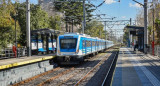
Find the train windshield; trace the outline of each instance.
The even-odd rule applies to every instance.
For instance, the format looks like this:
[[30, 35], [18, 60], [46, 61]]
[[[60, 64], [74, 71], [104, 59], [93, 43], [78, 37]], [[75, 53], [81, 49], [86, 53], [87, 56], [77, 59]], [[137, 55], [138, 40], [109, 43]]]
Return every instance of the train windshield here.
[[73, 39], [61, 39], [60, 42], [60, 48], [63, 49], [75, 49], [76, 47], [77, 39], [75, 38]]

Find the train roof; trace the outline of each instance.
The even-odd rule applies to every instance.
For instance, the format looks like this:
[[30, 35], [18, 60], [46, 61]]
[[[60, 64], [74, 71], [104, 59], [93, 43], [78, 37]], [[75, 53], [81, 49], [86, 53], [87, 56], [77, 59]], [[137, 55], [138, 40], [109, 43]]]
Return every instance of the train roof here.
[[62, 35], [60, 36], [64, 36], [68, 35], [66, 36], [71, 35], [78, 35], [82, 37], [92, 38], [93, 39], [97, 39], [109, 42], [113, 42], [108, 40], [97, 38], [99, 37], [92, 37], [89, 35], [85, 34], [73, 33], [65, 33]]

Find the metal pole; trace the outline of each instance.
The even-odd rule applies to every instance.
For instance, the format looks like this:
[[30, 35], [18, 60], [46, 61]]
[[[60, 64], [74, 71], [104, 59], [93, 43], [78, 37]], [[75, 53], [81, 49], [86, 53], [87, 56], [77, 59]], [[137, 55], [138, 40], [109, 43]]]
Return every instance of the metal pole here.
[[147, 4], [148, 0], [144, 0], [144, 53], [147, 53], [147, 48], [148, 40], [147, 27]]
[[28, 57], [31, 56], [31, 52], [30, 41], [31, 41], [30, 36], [30, 5], [29, 0], [26, 0], [26, 6], [27, 4], [26, 8], [27, 6], [26, 11], [26, 16], [27, 14], [26, 19], [26, 30], [27, 44], [27, 55]]
[[[152, 49], [152, 55], [154, 55], [154, 18], [155, 20], [154, 15], [154, 5], [153, 8], [153, 36]], [[154, 3], [153, 2], [153, 4], [154, 4]]]
[[85, 16], [85, 0], [83, 0], [83, 23], [82, 32], [84, 35], [84, 30], [86, 25]]
[[[106, 27], [106, 21], [104, 22], [105, 24], [104, 28], [105, 26], [105, 40], [107, 40], [107, 35], [106, 37], [107, 33], [106, 30], [107, 32]], [[106, 44], [105, 48], [107, 48], [107, 43], [105, 41], [105, 46]]]
[[18, 54], [17, 49], [17, 33], [16, 26], [16, 22], [17, 12], [15, 15], [15, 43], [16, 51], [15, 55], [16, 53], [15, 58], [17, 58], [17, 54], [18, 56], [17, 52]]
[[130, 25], [132, 25], [132, 18], [130, 18]]
[[72, 34], [73, 32], [73, 18], [72, 20]]
[[104, 28], [105, 26], [105, 40], [107, 40], [107, 35], [106, 37], [107, 33], [106, 30], [107, 32], [106, 27], [106, 21], [104, 22], [105, 24]]
[[128, 47], [130, 47], [130, 30], [129, 28], [128, 37]]
[[70, 24], [69, 27], [69, 34], [71, 32], [70, 29]]
[[66, 20], [66, 32], [68, 32], [68, 24]]

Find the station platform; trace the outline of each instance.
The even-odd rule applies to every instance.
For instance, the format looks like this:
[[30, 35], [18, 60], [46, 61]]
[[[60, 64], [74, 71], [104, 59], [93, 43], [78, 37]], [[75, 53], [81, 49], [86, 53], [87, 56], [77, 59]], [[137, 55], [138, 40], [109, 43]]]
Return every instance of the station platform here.
[[130, 48], [125, 48], [121, 47], [120, 50], [117, 62], [115, 71], [113, 76], [112, 85], [113, 86], [160, 86], [160, 57], [154, 56], [147, 54], [143, 54], [142, 52], [134, 51]]
[[5, 59], [1, 59], [0, 62], [0, 70], [1, 70], [14, 67], [24, 65], [33, 63], [37, 62], [51, 59], [55, 57], [55, 54], [49, 54], [45, 55], [39, 56], [23, 57], [15, 58]]

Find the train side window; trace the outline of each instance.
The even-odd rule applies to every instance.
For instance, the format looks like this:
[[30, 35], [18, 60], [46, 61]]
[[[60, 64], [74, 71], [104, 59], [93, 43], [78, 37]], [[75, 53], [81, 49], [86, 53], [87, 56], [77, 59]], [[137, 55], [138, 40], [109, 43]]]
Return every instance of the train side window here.
[[89, 41], [85, 42], [87, 43], [87, 47], [91, 46], [90, 45], [89, 43], [91, 43]]
[[85, 47], [85, 40], [83, 40], [82, 46]]
[[95, 46], [95, 41], [92, 41], [92, 46]]

